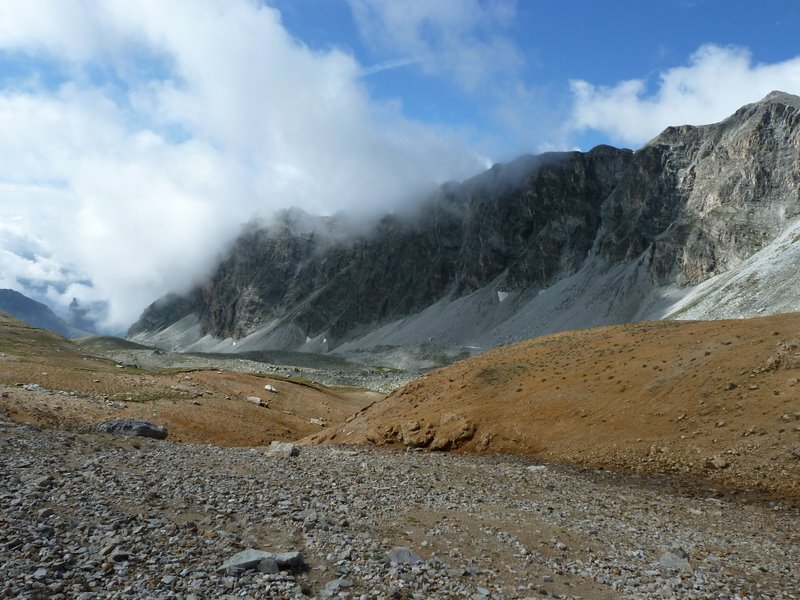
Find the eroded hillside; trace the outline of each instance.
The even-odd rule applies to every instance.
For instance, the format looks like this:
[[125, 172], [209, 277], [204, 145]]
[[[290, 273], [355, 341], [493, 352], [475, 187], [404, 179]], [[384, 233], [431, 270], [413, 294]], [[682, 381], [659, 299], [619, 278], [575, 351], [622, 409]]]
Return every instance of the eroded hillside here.
[[705, 478], [722, 485], [769, 490], [797, 495], [800, 489], [800, 314], [788, 314], [749, 320], [708, 322], [653, 322], [560, 333], [493, 350], [428, 374], [367, 409], [345, 425], [311, 437], [317, 443], [371, 444], [484, 453], [518, 453], [556, 462], [599, 468]]
[[[358, 391], [336, 391], [311, 383], [215, 369], [140, 369], [90, 354], [76, 344], [49, 332], [32, 328], [0, 312], [0, 415], [17, 421], [70, 430], [78, 430], [99, 421], [129, 417], [146, 419], [168, 428], [170, 440], [226, 446], [254, 446], [268, 444], [273, 440], [295, 439], [319, 431], [325, 424], [342, 420], [372, 400], [377, 394]], [[276, 389], [276, 393], [265, 390], [267, 384]]]

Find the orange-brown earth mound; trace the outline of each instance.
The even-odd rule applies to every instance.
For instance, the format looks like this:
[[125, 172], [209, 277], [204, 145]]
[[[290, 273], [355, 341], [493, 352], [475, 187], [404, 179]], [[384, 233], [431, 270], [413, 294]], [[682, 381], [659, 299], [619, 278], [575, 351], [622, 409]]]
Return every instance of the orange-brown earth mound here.
[[557, 462], [593, 467], [704, 478], [720, 485], [756, 489], [797, 496], [800, 491], [800, 314], [788, 314], [749, 320], [706, 322], [651, 322], [561, 333], [499, 348], [426, 375], [366, 409], [344, 425], [315, 434], [309, 440], [318, 443], [364, 443], [486, 453], [519, 453]]
[[[293, 440], [321, 430], [325, 424], [341, 421], [378, 396], [367, 392], [339, 392], [319, 385], [218, 370], [166, 370], [149, 371], [121, 366], [112, 361], [86, 353], [81, 347], [54, 334], [33, 328], [0, 313], [0, 415], [17, 421], [67, 429], [78, 429], [103, 420], [131, 417], [142, 418], [167, 427], [170, 440], [229, 446], [254, 446], [267, 444], [274, 439]], [[260, 398], [266, 406], [260, 406], [247, 398]], [[267, 391], [265, 385], [272, 385], [278, 393]]]

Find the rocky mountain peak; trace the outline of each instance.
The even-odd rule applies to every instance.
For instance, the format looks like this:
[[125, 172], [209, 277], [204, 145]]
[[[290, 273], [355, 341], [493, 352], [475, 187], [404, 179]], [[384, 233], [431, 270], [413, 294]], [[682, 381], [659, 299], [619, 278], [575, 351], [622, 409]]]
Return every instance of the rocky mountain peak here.
[[760, 101], [756, 104], [781, 104], [800, 109], [800, 98], [799, 96], [776, 90], [772, 91]]

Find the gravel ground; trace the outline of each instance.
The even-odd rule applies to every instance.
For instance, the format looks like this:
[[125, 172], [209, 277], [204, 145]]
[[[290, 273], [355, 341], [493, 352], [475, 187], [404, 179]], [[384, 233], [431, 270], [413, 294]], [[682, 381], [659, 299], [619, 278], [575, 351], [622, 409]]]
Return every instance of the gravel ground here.
[[[237, 357], [237, 355], [214, 355], [169, 353], [160, 351], [128, 349], [101, 350], [91, 349], [96, 353], [116, 361], [126, 366], [148, 370], [158, 370], [170, 368], [189, 369], [222, 369], [236, 372], [305, 380], [331, 387], [341, 386], [361, 388], [383, 393], [387, 393], [401, 387], [418, 377], [422, 371], [418, 369], [402, 370], [363, 365], [339, 360], [331, 366], [323, 364], [318, 367], [304, 365], [280, 364]], [[312, 363], [316, 361], [324, 363], [327, 356], [308, 354], [303, 357], [305, 362]]]
[[[97, 434], [71, 434], [0, 421], [0, 598], [289, 598], [314, 597], [371, 598], [800, 598], [800, 520], [796, 507], [773, 501], [737, 500], [709, 492], [671, 488], [668, 483], [604, 473], [538, 466], [519, 458], [392, 452], [365, 448], [301, 447], [299, 457], [274, 456], [262, 448], [230, 449]], [[220, 565], [245, 547], [272, 552], [302, 551], [308, 568], [305, 572], [216, 572]]]

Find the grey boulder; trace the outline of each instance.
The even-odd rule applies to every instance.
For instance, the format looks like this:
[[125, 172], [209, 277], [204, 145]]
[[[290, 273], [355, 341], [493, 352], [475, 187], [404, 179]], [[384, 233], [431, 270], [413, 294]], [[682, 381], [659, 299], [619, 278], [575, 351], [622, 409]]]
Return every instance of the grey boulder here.
[[168, 433], [166, 428], [154, 424], [148, 421], [137, 419], [120, 419], [99, 423], [96, 427], [99, 431], [116, 435], [135, 436], [162, 440], [167, 438]]
[[689, 557], [688, 553], [682, 548], [676, 546], [663, 554], [659, 560], [660, 565], [666, 568], [674, 570], [680, 570], [689, 572], [693, 571], [688, 559]]
[[299, 573], [305, 569], [305, 564], [303, 554], [299, 551], [276, 553], [253, 549], [246, 549], [234, 555], [227, 560], [216, 570], [218, 574], [235, 574], [254, 569], [258, 569], [262, 572], [273, 572], [274, 568], [272, 565], [273, 561], [279, 570], [286, 570]]
[[418, 555], [408, 548], [404, 547], [395, 547], [390, 550], [384, 562], [391, 564], [406, 564], [415, 565], [424, 562]]
[[270, 455], [286, 457], [294, 457], [299, 455], [299, 449], [293, 444], [289, 442], [276, 441], [271, 442], [270, 446], [267, 446], [266, 453]]

